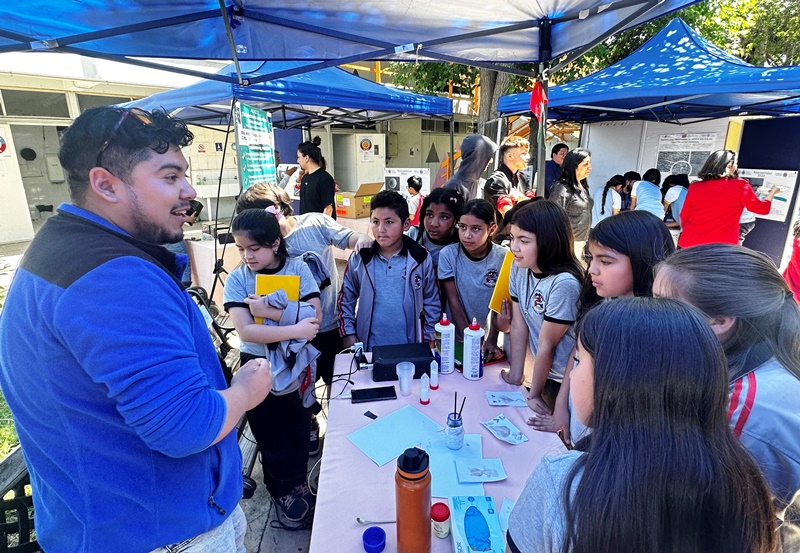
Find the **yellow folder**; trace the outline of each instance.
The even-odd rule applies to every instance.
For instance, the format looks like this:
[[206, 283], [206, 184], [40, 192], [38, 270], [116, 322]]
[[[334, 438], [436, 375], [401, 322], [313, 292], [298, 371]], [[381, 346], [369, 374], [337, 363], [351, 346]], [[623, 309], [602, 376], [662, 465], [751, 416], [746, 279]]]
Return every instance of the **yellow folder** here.
[[[300, 275], [272, 275], [258, 274], [256, 277], [255, 293], [260, 296], [265, 296], [280, 289], [284, 290], [287, 296], [290, 301], [299, 301], [300, 279]], [[254, 321], [258, 324], [263, 324], [263, 319], [257, 316]]]
[[512, 264], [514, 257], [510, 251], [506, 253], [489, 305], [489, 308], [496, 313], [501, 313], [502, 307], [502, 301], [505, 299], [510, 299], [509, 285], [510, 273]]

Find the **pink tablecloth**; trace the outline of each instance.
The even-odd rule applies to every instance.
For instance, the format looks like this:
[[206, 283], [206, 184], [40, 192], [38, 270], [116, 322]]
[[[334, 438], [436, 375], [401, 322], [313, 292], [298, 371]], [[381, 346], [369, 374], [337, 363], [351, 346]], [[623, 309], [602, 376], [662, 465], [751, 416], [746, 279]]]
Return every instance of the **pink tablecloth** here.
[[[398, 400], [357, 404], [352, 404], [349, 399], [331, 399], [328, 424], [325, 436], [316, 511], [310, 546], [310, 553], [358, 553], [364, 551], [360, 536], [366, 527], [356, 524], [356, 517], [378, 520], [393, 520], [395, 516], [394, 493], [394, 476], [397, 465], [393, 461], [379, 468], [347, 438], [348, 434], [372, 422], [364, 413], [369, 410], [382, 417], [409, 403], [443, 426], [453, 403], [453, 391], [468, 399], [463, 413], [466, 432], [482, 436], [484, 458], [501, 458], [508, 476], [504, 481], [484, 484], [485, 493], [493, 497], [499, 510], [504, 498], [516, 501], [528, 476], [544, 455], [564, 452], [565, 448], [555, 434], [537, 432], [524, 423], [531, 412], [527, 407], [493, 407], [488, 404], [484, 391], [500, 391], [525, 390], [507, 384], [500, 379], [499, 369], [508, 365], [497, 364], [486, 368], [484, 379], [470, 382], [457, 372], [440, 376], [440, 388], [431, 392], [431, 402], [428, 406], [419, 404], [419, 380], [414, 380], [411, 395], [406, 397], [398, 395]], [[513, 446], [497, 439], [478, 422], [489, 420], [502, 412], [530, 439], [526, 443]], [[368, 370], [350, 376], [356, 389], [392, 383], [374, 383]], [[382, 525], [387, 534], [386, 552], [396, 552], [395, 525]], [[452, 552], [452, 540], [434, 538], [432, 552]], [[337, 358], [335, 374], [348, 373], [351, 355], [341, 355]], [[338, 392], [335, 382], [332, 397]]]

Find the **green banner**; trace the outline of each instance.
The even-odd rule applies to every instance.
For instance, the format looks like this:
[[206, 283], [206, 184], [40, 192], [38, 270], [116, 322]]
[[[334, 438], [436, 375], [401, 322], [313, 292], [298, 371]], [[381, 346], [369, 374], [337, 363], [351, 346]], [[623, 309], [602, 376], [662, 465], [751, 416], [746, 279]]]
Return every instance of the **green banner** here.
[[265, 183], [277, 185], [277, 173], [275, 159], [274, 138], [271, 114], [259, 109], [237, 101], [234, 108], [236, 140], [238, 152], [240, 181], [243, 191], [257, 183]]

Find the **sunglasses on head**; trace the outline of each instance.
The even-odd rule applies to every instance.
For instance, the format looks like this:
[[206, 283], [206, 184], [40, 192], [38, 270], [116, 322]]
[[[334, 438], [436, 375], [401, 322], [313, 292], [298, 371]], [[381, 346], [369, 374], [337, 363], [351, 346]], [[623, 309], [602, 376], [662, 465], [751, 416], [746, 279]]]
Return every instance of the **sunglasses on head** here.
[[97, 167], [101, 167], [101, 160], [102, 156], [117, 133], [125, 121], [132, 116], [139, 120], [143, 125], [148, 126], [154, 124], [149, 113], [139, 108], [129, 108], [123, 110], [119, 118], [106, 139], [103, 143], [98, 153], [95, 166]]

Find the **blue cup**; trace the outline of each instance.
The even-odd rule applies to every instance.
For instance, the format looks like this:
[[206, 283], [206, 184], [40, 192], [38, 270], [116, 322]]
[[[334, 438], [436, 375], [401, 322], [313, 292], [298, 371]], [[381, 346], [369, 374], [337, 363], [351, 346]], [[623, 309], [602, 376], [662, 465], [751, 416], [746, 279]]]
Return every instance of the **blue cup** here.
[[365, 551], [368, 553], [380, 553], [384, 550], [386, 542], [386, 534], [384, 530], [377, 526], [371, 526], [364, 531], [362, 535], [363, 546]]

